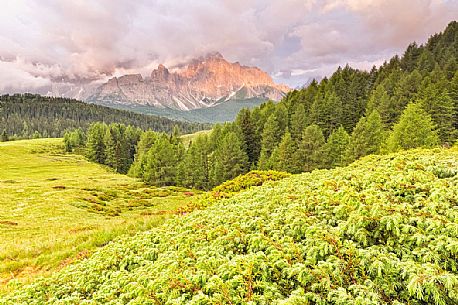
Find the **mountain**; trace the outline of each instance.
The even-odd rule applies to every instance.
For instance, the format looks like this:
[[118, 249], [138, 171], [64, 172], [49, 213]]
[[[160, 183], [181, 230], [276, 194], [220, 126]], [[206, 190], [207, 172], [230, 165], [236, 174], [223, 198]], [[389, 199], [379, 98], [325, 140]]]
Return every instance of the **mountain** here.
[[95, 89], [95, 93], [88, 97], [87, 101], [106, 105], [113, 104], [151, 106], [159, 108], [167, 108], [184, 111], [212, 107], [233, 100], [241, 100], [254, 98], [279, 100], [290, 90], [287, 86], [275, 84], [270, 76], [265, 72], [256, 67], [244, 66], [237, 62], [233, 63], [229, 62], [218, 52], [194, 59], [187, 63], [176, 66], [170, 69], [161, 64], [153, 71], [149, 77], [143, 77], [139, 74], [134, 74], [111, 78], [108, 82]]

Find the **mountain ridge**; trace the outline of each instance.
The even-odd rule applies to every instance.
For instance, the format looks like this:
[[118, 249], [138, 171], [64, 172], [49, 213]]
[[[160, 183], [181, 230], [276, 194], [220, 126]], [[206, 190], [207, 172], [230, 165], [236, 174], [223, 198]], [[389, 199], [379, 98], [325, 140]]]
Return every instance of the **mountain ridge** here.
[[256, 67], [244, 66], [237, 62], [233, 63], [228, 62], [220, 53], [216, 52], [192, 60], [186, 63], [169, 68], [161, 64], [151, 72], [150, 76], [144, 77], [140, 74], [131, 74], [112, 78], [97, 88], [94, 93], [88, 97], [87, 101], [95, 103], [104, 103], [146, 105], [161, 108], [168, 108], [185, 111], [215, 106], [233, 99], [262, 98], [266, 100], [279, 100], [291, 89], [287, 86], [276, 84], [267, 73]]

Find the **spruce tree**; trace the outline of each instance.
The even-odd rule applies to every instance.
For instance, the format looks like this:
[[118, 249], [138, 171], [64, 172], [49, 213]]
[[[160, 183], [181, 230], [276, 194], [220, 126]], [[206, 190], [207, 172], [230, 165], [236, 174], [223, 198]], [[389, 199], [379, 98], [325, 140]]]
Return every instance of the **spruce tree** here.
[[256, 147], [259, 143], [256, 138], [255, 126], [254, 125], [251, 118], [251, 113], [249, 109], [243, 108], [239, 113], [236, 119], [236, 123], [240, 128], [245, 150], [250, 164], [255, 164], [259, 158], [258, 151]]
[[270, 162], [270, 157], [274, 150], [278, 145], [280, 141], [282, 136], [280, 127], [276, 116], [273, 113], [268, 119], [265, 124], [265, 126], [262, 134], [261, 149], [260, 157], [258, 167], [259, 165], [259, 169], [266, 170], [271, 168]]
[[456, 109], [453, 101], [449, 95], [445, 85], [431, 83], [427, 77], [423, 83], [423, 88], [419, 94], [418, 101], [421, 106], [431, 117], [434, 123], [441, 142], [453, 142], [456, 136], [456, 131], [453, 124], [453, 121], [456, 115]]
[[245, 173], [248, 169], [248, 158], [243, 148], [243, 142], [237, 135], [235, 132], [229, 132], [224, 136], [212, 157], [211, 180], [213, 186], [219, 185], [223, 182], [234, 178], [241, 174]]
[[87, 141], [87, 147], [86, 151], [88, 159], [94, 162], [100, 163], [101, 164], [105, 164], [106, 155], [105, 148], [106, 150], [104, 138], [108, 128], [105, 123], [93, 123], [89, 128], [88, 132]]
[[352, 133], [346, 154], [346, 158], [349, 163], [364, 156], [371, 154], [378, 154], [384, 141], [384, 129], [380, 114], [375, 110], [367, 117], [362, 117], [355, 127]]
[[146, 163], [146, 155], [149, 150], [154, 144], [158, 140], [158, 135], [156, 132], [149, 130], [141, 134], [140, 139], [138, 143], [134, 161], [128, 172], [129, 176], [136, 177], [143, 177], [144, 167]]
[[318, 125], [313, 124], [313, 125], [308, 126], [304, 129], [298, 149], [295, 155], [298, 164], [301, 164], [301, 170], [308, 172], [321, 167], [323, 163], [323, 147], [325, 143], [325, 139], [323, 133], [321, 129]]
[[143, 175], [143, 180], [147, 183], [152, 185], [161, 186], [174, 185], [176, 182], [176, 177], [178, 165], [178, 161], [175, 145], [171, 143], [169, 137], [162, 133], [151, 148], [150, 148], [145, 157], [146, 161], [144, 166]]
[[429, 114], [417, 103], [410, 103], [403, 112], [398, 123], [394, 127], [387, 141], [387, 151], [394, 152], [403, 149], [410, 149], [418, 147], [433, 147], [439, 143], [439, 138], [436, 132], [434, 131], [435, 127]]
[[209, 169], [209, 152], [208, 137], [205, 135], [199, 135], [190, 145], [180, 166], [179, 177], [178, 179], [183, 186], [200, 189], [208, 190], [210, 186]]
[[303, 130], [306, 128], [307, 122], [307, 121], [304, 104], [300, 103], [296, 107], [294, 111], [291, 116], [290, 123], [291, 136], [293, 140], [295, 143], [299, 143], [301, 139]]
[[284, 171], [292, 173], [298, 173], [302, 170], [299, 165], [295, 156], [297, 149], [297, 147], [292, 139], [291, 135], [288, 130], [283, 136], [279, 146], [275, 148], [273, 154], [272, 152], [270, 163], [273, 169], [279, 171]]
[[328, 168], [332, 168], [338, 166], [342, 166], [346, 164], [345, 158], [345, 154], [350, 140], [350, 137], [344, 128], [341, 126], [332, 132], [323, 148], [323, 153], [324, 165]]

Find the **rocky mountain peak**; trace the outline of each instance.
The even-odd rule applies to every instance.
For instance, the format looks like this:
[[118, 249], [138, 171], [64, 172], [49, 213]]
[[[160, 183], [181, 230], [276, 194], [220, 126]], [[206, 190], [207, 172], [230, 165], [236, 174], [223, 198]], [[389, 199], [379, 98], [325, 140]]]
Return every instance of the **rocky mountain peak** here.
[[219, 52], [212, 52], [183, 64], [174, 67], [170, 70], [162, 64], [151, 72], [150, 78], [143, 79], [141, 75], [137, 74], [124, 76], [110, 80], [99, 88], [89, 100], [96, 102], [108, 102], [150, 105], [157, 107], [165, 107], [183, 110], [188, 110], [209, 107], [234, 98], [240, 99], [257, 97], [266, 99], [279, 100], [290, 90], [287, 86], [275, 84], [272, 79], [267, 73], [256, 67], [250, 67], [228, 62]]

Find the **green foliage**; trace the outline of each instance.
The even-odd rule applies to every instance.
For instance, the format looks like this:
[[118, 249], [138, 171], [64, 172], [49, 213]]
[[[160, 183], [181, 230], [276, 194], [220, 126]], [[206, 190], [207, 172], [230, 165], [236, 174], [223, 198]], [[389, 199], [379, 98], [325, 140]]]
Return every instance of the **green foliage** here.
[[176, 144], [170, 141], [169, 137], [162, 133], [157, 139], [153, 146], [148, 151], [145, 156], [145, 161], [142, 177], [145, 182], [152, 185], [160, 186], [175, 185], [177, 180], [177, 166], [178, 162], [181, 158], [183, 148], [181, 143]]
[[168, 133], [172, 131], [174, 126], [178, 126], [183, 132], [190, 133], [209, 128], [210, 125], [177, 121], [166, 118], [153, 115], [147, 115], [135, 113], [130, 111], [118, 110], [98, 105], [81, 102], [76, 100], [53, 97], [48, 97], [31, 94], [15, 94], [13, 95], [4, 95], [0, 96], [0, 130], [6, 130], [7, 135], [11, 138], [32, 138], [37, 136], [42, 137], [63, 137], [66, 131], [80, 128], [85, 131], [89, 128], [89, 125], [95, 122], [104, 122], [108, 124], [115, 123], [121, 123], [134, 126], [144, 130], [152, 129], [159, 132], [163, 131]]
[[268, 118], [266, 122], [262, 133], [262, 137], [260, 157], [259, 163], [258, 165], [259, 169], [266, 170], [271, 168], [270, 158], [274, 150], [280, 142], [282, 135], [280, 123], [275, 114], [271, 114]]
[[284, 172], [272, 171], [263, 171], [255, 170], [239, 176], [231, 180], [227, 181], [216, 187], [211, 191], [218, 193], [237, 193], [249, 189], [254, 186], [260, 186], [267, 182], [272, 181], [277, 181], [281, 180], [290, 176], [291, 174]]
[[317, 125], [313, 124], [305, 128], [302, 134], [297, 153], [296, 152], [296, 157], [303, 166], [302, 170], [307, 172], [321, 167], [323, 162], [323, 147], [325, 143], [325, 139], [322, 132], [321, 128]]
[[275, 148], [273, 154], [272, 152], [270, 163], [273, 170], [281, 171], [285, 171], [291, 173], [297, 173], [301, 172], [301, 168], [299, 163], [296, 157], [297, 147], [292, 139], [291, 134], [287, 131], [283, 136], [279, 146]]
[[179, 178], [182, 185], [187, 187], [201, 189], [209, 189], [210, 185], [210, 154], [208, 140], [208, 135], [199, 135], [190, 145], [187, 151], [186, 151], [184, 159], [180, 166], [180, 173]]
[[375, 110], [367, 117], [362, 117], [357, 124], [352, 133], [346, 153], [346, 158], [347, 162], [351, 162], [364, 156], [371, 154], [378, 154], [385, 139], [385, 134], [383, 125], [380, 114]]
[[64, 135], [64, 143], [65, 149], [67, 152], [71, 152], [78, 148], [80, 148], [84, 147], [86, 142], [85, 135], [82, 129], [79, 128], [72, 131], [67, 131]]
[[102, 164], [105, 164], [106, 158], [107, 157], [106, 148], [105, 138], [108, 131], [108, 126], [104, 123], [94, 123], [89, 127], [87, 136], [86, 153], [89, 160]]
[[388, 151], [394, 152], [400, 149], [410, 149], [418, 147], [431, 147], [437, 145], [439, 141], [438, 135], [434, 130], [435, 128], [431, 118], [423, 109], [419, 104], [411, 103], [407, 107], [402, 114], [399, 122], [394, 127], [387, 141], [387, 145]]
[[225, 200], [218, 201], [206, 209], [169, 220], [166, 224], [135, 236], [122, 238], [106, 246], [89, 258], [66, 268], [58, 273], [17, 290], [1, 299], [0, 303], [11, 304], [277, 304], [376, 304], [380, 305], [399, 304], [423, 305], [428, 304], [454, 305], [458, 303], [458, 243], [457, 176], [439, 177], [436, 173], [458, 168], [458, 151], [437, 149], [411, 151], [385, 156], [369, 156], [346, 168], [319, 171], [290, 177], [277, 182], [248, 190]]
[[243, 148], [243, 144], [242, 142], [235, 132], [229, 132], [224, 136], [214, 152], [212, 154], [211, 158], [212, 166], [210, 175], [211, 177], [212, 185], [218, 185], [227, 180], [233, 179], [239, 175], [245, 173], [248, 169], [248, 158]]
[[450, 97], [446, 88], [445, 84], [435, 83], [431, 83], [427, 77], [423, 83], [423, 87], [418, 97], [418, 102], [422, 107], [432, 118], [441, 142], [453, 142], [456, 138], [456, 131], [454, 127], [453, 121], [456, 109], [455, 110], [454, 102]]
[[346, 161], [345, 158], [345, 154], [347, 150], [350, 141], [350, 137], [342, 126], [332, 132], [323, 148], [323, 153], [324, 167], [329, 168], [345, 165]]

